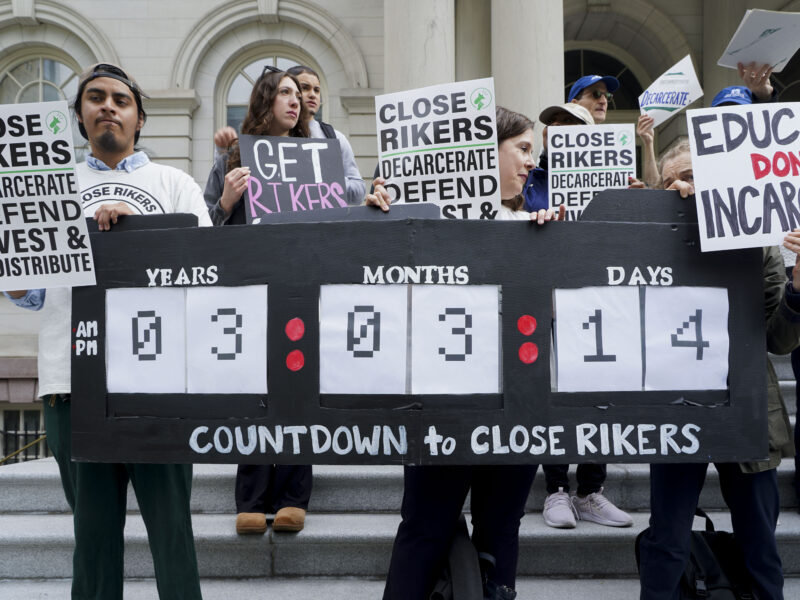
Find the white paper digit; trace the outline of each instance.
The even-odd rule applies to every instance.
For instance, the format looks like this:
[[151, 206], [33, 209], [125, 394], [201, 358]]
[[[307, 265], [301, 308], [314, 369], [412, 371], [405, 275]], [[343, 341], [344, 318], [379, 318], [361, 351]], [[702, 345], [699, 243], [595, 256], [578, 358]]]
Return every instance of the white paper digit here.
[[439, 286], [412, 286], [412, 303], [411, 386], [413, 394], [453, 394], [500, 393], [499, 303], [500, 299], [498, 286], [483, 285], [457, 286], [443, 285]]
[[406, 358], [407, 334], [408, 288], [404, 285], [367, 286], [363, 285], [322, 285], [320, 300], [320, 392], [324, 394], [406, 394], [406, 380], [407, 362]]
[[642, 389], [642, 371], [639, 290], [635, 287], [589, 287], [569, 290], [555, 289], [557, 388], [559, 392], [638, 391]]
[[119, 288], [107, 290], [106, 298], [107, 389], [109, 393], [186, 393], [185, 355], [185, 294], [183, 288]]
[[188, 289], [186, 293], [187, 319], [187, 387], [189, 393], [236, 393], [267, 394], [267, 285], [237, 287], [201, 287]]
[[645, 299], [646, 364], [645, 390], [690, 390], [727, 389], [729, 340], [728, 335], [728, 303], [727, 290], [723, 288], [693, 287], [647, 287]]

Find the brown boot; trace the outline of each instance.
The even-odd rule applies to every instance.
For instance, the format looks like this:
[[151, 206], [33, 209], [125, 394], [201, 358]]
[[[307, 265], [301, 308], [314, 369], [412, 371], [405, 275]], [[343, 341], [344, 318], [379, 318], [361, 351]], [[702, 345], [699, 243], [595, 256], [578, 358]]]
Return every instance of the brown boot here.
[[297, 532], [303, 530], [306, 512], [304, 509], [294, 507], [283, 507], [276, 514], [273, 523], [273, 531]]
[[238, 513], [236, 520], [236, 530], [237, 534], [262, 534], [267, 530], [266, 515], [262, 513]]

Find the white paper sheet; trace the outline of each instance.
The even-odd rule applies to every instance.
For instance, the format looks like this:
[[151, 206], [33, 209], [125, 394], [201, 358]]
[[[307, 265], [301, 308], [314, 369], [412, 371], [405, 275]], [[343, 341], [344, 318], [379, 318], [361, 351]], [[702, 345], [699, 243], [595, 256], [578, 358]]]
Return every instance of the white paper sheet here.
[[267, 285], [235, 287], [201, 287], [188, 289], [186, 293], [187, 333], [187, 387], [189, 393], [240, 393], [267, 394]]
[[406, 393], [408, 288], [404, 285], [369, 286], [365, 285], [322, 285], [320, 301], [320, 392], [330, 394], [402, 394]]
[[755, 61], [757, 65], [770, 64], [776, 73], [781, 72], [800, 46], [800, 13], [754, 9], [747, 11], [737, 30], [719, 60], [717, 64], [724, 67], [737, 68], [737, 63], [748, 64]]
[[561, 392], [631, 391], [642, 390], [642, 367], [639, 292], [637, 287], [589, 287], [569, 290], [555, 289], [556, 333], [557, 389]]
[[185, 345], [185, 293], [183, 288], [119, 288], [107, 290], [106, 298], [107, 389], [109, 393], [182, 393], [186, 392]]
[[645, 298], [646, 364], [645, 390], [698, 390], [727, 388], [729, 340], [728, 335], [728, 304], [727, 291], [723, 288], [691, 287], [647, 287]]
[[638, 98], [641, 113], [654, 117], [654, 128], [680, 112], [703, 95], [703, 91], [698, 80], [690, 55], [687, 55], [653, 82]]
[[455, 286], [412, 286], [412, 346], [411, 353], [413, 394], [435, 394], [500, 393], [499, 290], [497, 286], [485, 285]]

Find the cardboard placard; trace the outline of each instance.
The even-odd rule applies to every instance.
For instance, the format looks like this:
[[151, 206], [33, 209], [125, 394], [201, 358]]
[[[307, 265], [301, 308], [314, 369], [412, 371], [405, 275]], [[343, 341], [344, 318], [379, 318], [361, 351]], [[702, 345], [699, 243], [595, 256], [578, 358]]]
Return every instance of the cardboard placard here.
[[493, 78], [440, 85], [376, 96], [376, 116], [380, 173], [387, 181], [386, 188], [394, 203], [412, 203], [431, 202], [440, 206], [442, 217], [460, 219], [492, 219], [500, 205], [499, 171], [497, 165], [497, 142]]
[[8, 105], [0, 106], [0, 289], [8, 290], [85, 285], [94, 285], [95, 277], [89, 238], [83, 214], [76, 175], [69, 111], [65, 101]]
[[720, 66], [737, 69], [738, 63], [747, 64], [754, 62], [758, 65], [769, 64], [776, 73], [781, 72], [800, 46], [800, 13], [754, 9], [748, 9], [728, 45], [717, 63]]
[[638, 98], [641, 114], [646, 114], [654, 118], [654, 128], [677, 114], [703, 95], [703, 91], [699, 83], [690, 55], [687, 55], [653, 82]]
[[[595, 202], [609, 201], [621, 222], [609, 222], [610, 210], [591, 209], [603, 222], [579, 221], [535, 227], [529, 223], [404, 219], [388, 221], [381, 212], [364, 206], [364, 221], [108, 233], [94, 236], [99, 286], [73, 289], [73, 455], [77, 460], [321, 464], [512, 464], [586, 461], [621, 462], [739, 461], [766, 457], [766, 363], [752, 358], [765, 352], [762, 258], [760, 249], [701, 254], [695, 224], [636, 223], [636, 214], [618, 212], [647, 201], [648, 191], [617, 190], [600, 194]], [[130, 371], [155, 372], [160, 361], [172, 366], [166, 376], [179, 391], [136, 389], [135, 373], [117, 392], [107, 388], [107, 365], [122, 364]], [[514, 256], [564, 256], [563, 261], [539, 261], [535, 278]], [[675, 211], [687, 212], [677, 193], [649, 192]], [[282, 260], [242, 261], [241, 256], [280, 256]], [[175, 285], [181, 271], [191, 274], [182, 288]], [[192, 333], [183, 331], [182, 322], [198, 323]], [[185, 348], [185, 369], [174, 348]], [[166, 275], [153, 278], [154, 264]], [[403, 216], [399, 205], [389, 213]]]
[[630, 124], [598, 125], [551, 126], [547, 128], [548, 140], [548, 160], [549, 206], [553, 208], [566, 205], [566, 220], [578, 220], [587, 205], [598, 192], [608, 189], [627, 189], [630, 177], [636, 177], [634, 125]]
[[246, 223], [255, 224], [268, 221], [271, 215], [289, 212], [310, 214], [328, 209], [347, 207], [345, 179], [339, 142], [335, 139], [327, 139], [241, 135], [239, 139], [242, 165], [251, 168], [245, 198]]
[[687, 114], [697, 212], [703, 251], [781, 245], [785, 233], [800, 226], [800, 154], [797, 149], [800, 136], [800, 103], [772, 103], [689, 110]]

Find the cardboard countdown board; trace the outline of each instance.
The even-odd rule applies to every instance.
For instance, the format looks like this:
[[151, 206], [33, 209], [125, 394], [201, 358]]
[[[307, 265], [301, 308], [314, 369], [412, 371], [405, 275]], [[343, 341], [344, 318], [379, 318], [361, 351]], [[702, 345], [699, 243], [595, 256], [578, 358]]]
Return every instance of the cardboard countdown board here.
[[[386, 215], [364, 207], [362, 221], [197, 228], [92, 235], [99, 286], [73, 290], [73, 455], [79, 460], [156, 462], [462, 464], [574, 462], [660, 462], [757, 459], [767, 455], [765, 363], [751, 359], [765, 352], [760, 249], [701, 254], [696, 224], [685, 224], [684, 202], [674, 223], [635, 223], [624, 207], [652, 201], [678, 206], [677, 194], [625, 190], [599, 194], [586, 218], [602, 219], [605, 213], [627, 222], [567, 222], [538, 227], [530, 223], [404, 219], [401, 206]], [[564, 260], [521, 261], [530, 256], [560, 257]]]

